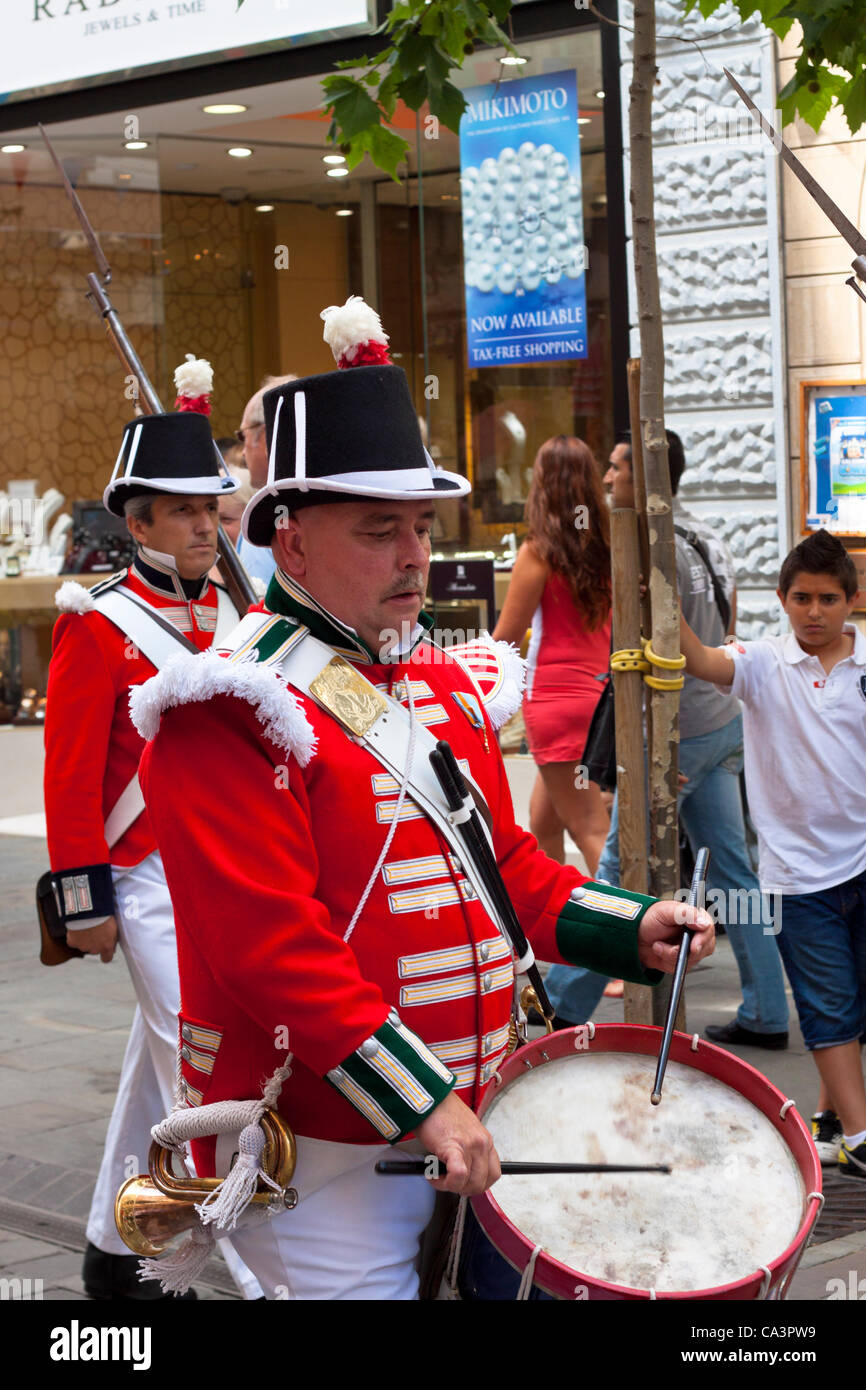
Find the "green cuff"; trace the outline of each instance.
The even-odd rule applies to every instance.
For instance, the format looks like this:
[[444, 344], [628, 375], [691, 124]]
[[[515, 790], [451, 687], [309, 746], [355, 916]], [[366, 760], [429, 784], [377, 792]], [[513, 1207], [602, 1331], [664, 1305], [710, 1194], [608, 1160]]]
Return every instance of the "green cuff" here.
[[437, 1106], [456, 1085], [456, 1077], [421, 1040], [401, 1022], [396, 1010], [392, 1009], [386, 1021], [338, 1066], [327, 1073], [326, 1077], [389, 1142], [396, 1142], [415, 1130], [420, 1120]]
[[644, 913], [657, 899], [597, 882], [590, 882], [575, 888], [559, 914], [556, 926], [556, 942], [561, 955], [568, 962], [605, 975], [647, 985], [657, 984], [663, 976], [661, 971], [644, 969], [638, 955], [637, 932]]

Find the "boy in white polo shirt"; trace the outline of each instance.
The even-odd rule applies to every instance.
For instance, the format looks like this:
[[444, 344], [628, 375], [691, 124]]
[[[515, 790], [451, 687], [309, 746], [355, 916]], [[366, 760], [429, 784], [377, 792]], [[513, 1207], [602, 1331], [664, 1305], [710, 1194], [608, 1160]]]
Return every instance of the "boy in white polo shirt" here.
[[822, 530], [795, 547], [783, 562], [777, 593], [791, 624], [791, 634], [716, 648], [705, 647], [681, 619], [681, 646], [688, 673], [736, 695], [744, 704], [745, 768], [750, 811], [758, 832], [760, 887], [777, 896], [777, 941], [795, 999], [803, 1038], [814, 1057], [821, 1078], [818, 1111], [811, 1121], [822, 1162], [837, 1162], [841, 1174], [866, 1180], [866, 1098], [860, 1048], [866, 1037], [866, 638], [848, 620], [859, 588], [854, 563], [839, 540]]

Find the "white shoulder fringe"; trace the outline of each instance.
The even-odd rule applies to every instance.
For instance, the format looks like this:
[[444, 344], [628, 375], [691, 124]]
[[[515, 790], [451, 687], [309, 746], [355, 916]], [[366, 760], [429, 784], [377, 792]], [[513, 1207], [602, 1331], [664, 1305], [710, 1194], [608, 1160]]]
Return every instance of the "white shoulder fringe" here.
[[129, 706], [132, 723], [146, 741], [152, 740], [158, 731], [162, 713], [168, 709], [186, 704], [203, 702], [218, 694], [230, 694], [252, 705], [267, 737], [287, 754], [293, 755], [301, 766], [306, 766], [316, 751], [316, 737], [300, 702], [271, 668], [248, 662], [236, 664], [210, 651], [199, 654], [180, 654], [172, 658], [157, 675], [130, 690]]
[[526, 661], [515, 646], [505, 641], [494, 641], [488, 632], [484, 632], [474, 641], [442, 649], [455, 659], [472, 677], [494, 729], [499, 730], [515, 714], [521, 705], [526, 678]]
[[89, 589], [75, 581], [66, 580], [55, 593], [55, 605], [61, 613], [82, 613], [94, 610], [94, 601]]

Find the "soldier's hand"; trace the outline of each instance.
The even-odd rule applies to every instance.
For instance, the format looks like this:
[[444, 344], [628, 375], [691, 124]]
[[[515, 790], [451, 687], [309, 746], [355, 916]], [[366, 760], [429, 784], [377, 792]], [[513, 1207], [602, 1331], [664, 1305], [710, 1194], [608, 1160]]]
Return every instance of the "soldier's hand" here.
[[491, 1136], [469, 1107], [452, 1092], [435, 1108], [417, 1128], [416, 1134], [428, 1151], [447, 1165], [447, 1175], [431, 1183], [436, 1190], [466, 1195], [481, 1194], [501, 1177], [499, 1160]]
[[685, 923], [692, 931], [687, 968], [691, 969], [704, 957], [712, 953], [715, 948], [715, 929], [713, 920], [705, 909], [688, 906], [681, 901], [661, 900], [652, 904], [644, 914], [638, 932], [638, 955], [644, 967], [670, 973], [674, 972]]
[[67, 933], [68, 943], [88, 954], [98, 954], [104, 964], [111, 961], [115, 953], [118, 935], [117, 920], [111, 916], [94, 926], [78, 930], [69, 927]]

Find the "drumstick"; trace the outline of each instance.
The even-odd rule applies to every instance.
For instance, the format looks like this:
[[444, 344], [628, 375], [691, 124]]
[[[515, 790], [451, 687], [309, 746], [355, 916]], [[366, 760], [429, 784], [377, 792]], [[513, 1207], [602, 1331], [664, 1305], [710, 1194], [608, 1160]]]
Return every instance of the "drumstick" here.
[[[533, 1161], [503, 1161], [500, 1165], [502, 1175], [581, 1174], [639, 1172], [671, 1174], [670, 1165], [628, 1165]], [[382, 1160], [375, 1164], [375, 1173], [390, 1176], [427, 1176], [431, 1178], [439, 1178], [447, 1175], [447, 1166], [433, 1155], [427, 1156]]]
[[[676, 1015], [683, 987], [692, 936], [692, 930], [686, 926], [680, 946], [667, 1012], [651, 1100], [652, 1105], [657, 1106], [661, 1101], [661, 1092], [668, 1059]], [[687, 904], [691, 906], [704, 906], [709, 850], [703, 846], [697, 853]]]
[[546, 1019], [553, 1019], [554, 1013], [532, 950], [510, 900], [492, 849], [470, 795], [460, 767], [448, 742], [441, 739], [430, 755], [430, 761], [452, 813], [459, 812], [462, 818], [458, 823], [461, 835], [500, 919], [502, 930], [518, 959], [515, 968], [517, 973], [525, 972], [533, 985], [541, 1012]]

